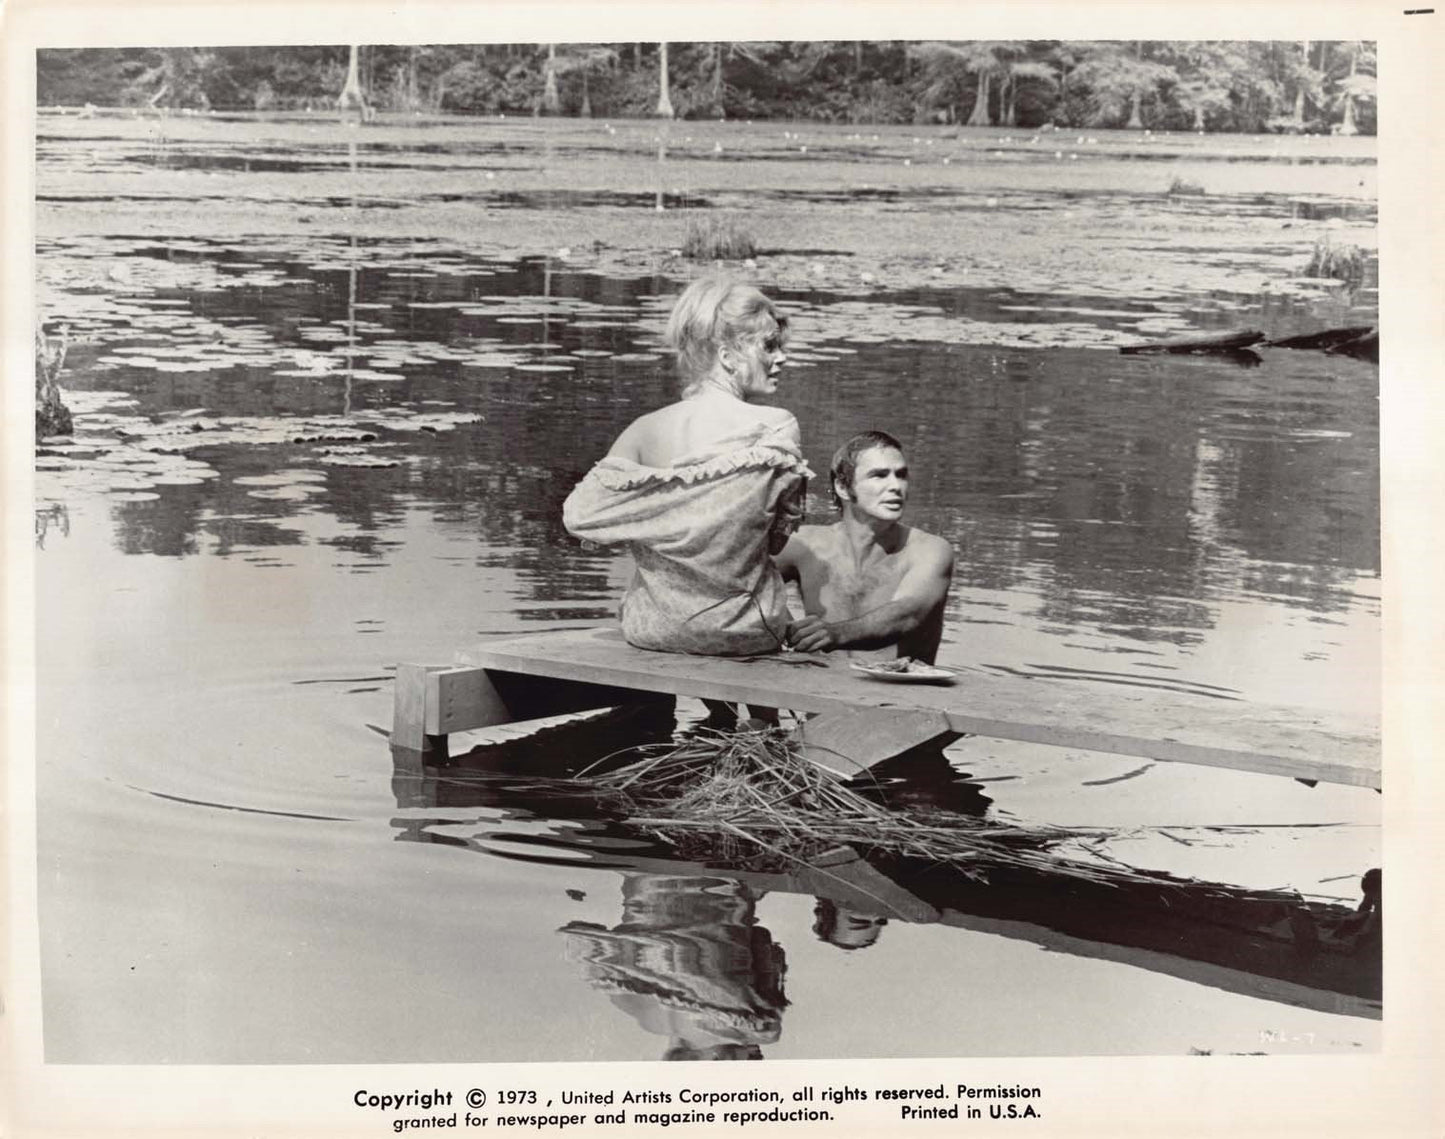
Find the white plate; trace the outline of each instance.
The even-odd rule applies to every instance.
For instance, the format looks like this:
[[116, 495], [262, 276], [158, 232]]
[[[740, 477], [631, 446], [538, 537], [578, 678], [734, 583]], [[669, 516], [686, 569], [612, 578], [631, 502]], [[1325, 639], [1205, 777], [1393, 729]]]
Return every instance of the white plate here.
[[851, 667], [871, 678], [894, 683], [951, 683], [956, 679], [953, 672], [918, 662], [913, 662], [906, 672], [882, 668], [875, 664], [854, 663]]

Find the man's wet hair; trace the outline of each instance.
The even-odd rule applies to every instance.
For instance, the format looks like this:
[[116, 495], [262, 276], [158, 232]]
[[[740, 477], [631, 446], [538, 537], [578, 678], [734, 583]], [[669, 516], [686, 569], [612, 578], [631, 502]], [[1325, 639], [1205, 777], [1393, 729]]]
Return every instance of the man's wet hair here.
[[883, 431], [871, 430], [853, 436], [838, 448], [831, 461], [829, 490], [833, 505], [841, 511], [844, 501], [838, 493], [838, 486], [842, 485], [851, 492], [854, 486], [858, 459], [866, 451], [873, 448], [885, 447], [903, 451], [902, 446], [897, 439]]

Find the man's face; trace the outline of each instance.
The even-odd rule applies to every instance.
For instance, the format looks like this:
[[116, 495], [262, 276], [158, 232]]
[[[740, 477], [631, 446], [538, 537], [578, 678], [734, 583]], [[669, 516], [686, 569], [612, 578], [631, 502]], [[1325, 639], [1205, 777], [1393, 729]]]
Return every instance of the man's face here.
[[909, 473], [902, 451], [892, 447], [881, 446], [867, 449], [858, 456], [852, 486], [842, 497], [852, 502], [856, 513], [883, 521], [895, 521], [900, 518], [908, 495]]
[[840, 915], [837, 927], [833, 932], [833, 944], [844, 945], [854, 948], [862, 948], [870, 946], [877, 942], [888, 919], [875, 916], [849, 913]]

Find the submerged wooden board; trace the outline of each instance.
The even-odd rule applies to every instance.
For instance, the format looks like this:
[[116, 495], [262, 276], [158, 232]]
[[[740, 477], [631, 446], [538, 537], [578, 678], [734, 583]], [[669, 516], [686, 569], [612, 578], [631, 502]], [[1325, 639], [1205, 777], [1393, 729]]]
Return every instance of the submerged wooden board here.
[[781, 707], [808, 714], [868, 707], [941, 712], [956, 732], [1328, 782], [1380, 787], [1380, 740], [1378, 724], [1322, 711], [1277, 707], [1072, 681], [963, 673], [949, 686], [885, 684], [852, 670], [842, 654], [793, 655], [735, 659], [649, 652], [628, 646], [614, 628], [529, 635], [487, 642], [460, 655], [460, 663], [507, 675], [548, 678], [650, 692]]

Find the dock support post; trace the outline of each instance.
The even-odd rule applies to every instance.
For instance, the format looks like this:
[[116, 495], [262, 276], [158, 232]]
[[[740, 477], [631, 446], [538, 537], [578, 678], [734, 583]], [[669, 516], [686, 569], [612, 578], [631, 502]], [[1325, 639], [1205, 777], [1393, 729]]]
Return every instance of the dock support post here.
[[394, 687], [394, 712], [390, 744], [394, 750], [401, 749], [413, 753], [431, 763], [445, 763], [448, 757], [446, 733], [427, 733], [427, 696], [431, 687], [430, 674], [444, 670], [450, 666], [433, 666], [403, 663], [397, 665]]

